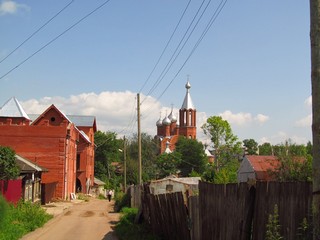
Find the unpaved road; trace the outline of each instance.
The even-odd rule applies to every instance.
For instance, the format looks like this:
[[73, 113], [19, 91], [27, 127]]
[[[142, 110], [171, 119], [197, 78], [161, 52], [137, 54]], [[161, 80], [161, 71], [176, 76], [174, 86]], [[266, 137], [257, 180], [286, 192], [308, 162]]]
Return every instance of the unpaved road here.
[[119, 219], [119, 213], [114, 213], [113, 209], [114, 205], [113, 201], [109, 202], [106, 200], [91, 198], [89, 202], [83, 202], [74, 204], [57, 216], [52, 219], [42, 227], [24, 236], [21, 240], [71, 240], [75, 239], [80, 240], [118, 240], [113, 230], [114, 226]]

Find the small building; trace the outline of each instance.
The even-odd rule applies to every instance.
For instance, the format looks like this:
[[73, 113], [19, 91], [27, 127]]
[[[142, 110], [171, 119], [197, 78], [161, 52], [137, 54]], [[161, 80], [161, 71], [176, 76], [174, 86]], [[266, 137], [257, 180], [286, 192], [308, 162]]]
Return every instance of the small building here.
[[48, 170], [35, 164], [27, 159], [20, 156], [16, 154], [15, 159], [17, 164], [20, 170], [20, 176], [16, 179], [8, 180], [4, 180], [0, 181], [0, 191], [5, 198], [8, 202], [17, 203], [21, 199], [25, 200], [23, 201], [40, 202], [41, 200], [41, 174]]
[[190, 196], [197, 195], [198, 193], [198, 189], [199, 181], [202, 179], [199, 177], [191, 177], [179, 178], [174, 176], [170, 176], [163, 179], [155, 180], [150, 182], [149, 189], [150, 187], [150, 193], [155, 195], [160, 194], [164, 194], [178, 192], [182, 192], [183, 194], [184, 199], [185, 203], [187, 202], [187, 198]]
[[92, 191], [94, 193], [98, 196], [101, 195], [106, 196], [106, 189], [103, 187], [105, 186], [105, 182], [102, 181], [94, 177], [94, 183]]
[[269, 156], [249, 155], [245, 155], [243, 158], [238, 171], [238, 182], [259, 181], [270, 181], [274, 180], [274, 176], [272, 176], [272, 172], [276, 169], [277, 166], [279, 166], [279, 161], [276, 156]]

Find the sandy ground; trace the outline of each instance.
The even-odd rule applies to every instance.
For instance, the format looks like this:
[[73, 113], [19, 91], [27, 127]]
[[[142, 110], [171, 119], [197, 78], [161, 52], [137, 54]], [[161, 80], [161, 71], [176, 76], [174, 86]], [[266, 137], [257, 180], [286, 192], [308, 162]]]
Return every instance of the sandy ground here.
[[114, 201], [109, 202], [105, 200], [90, 198], [90, 202], [78, 201], [54, 203], [46, 206], [47, 212], [54, 215], [54, 218], [52, 219], [42, 227], [24, 236], [21, 240], [62, 240], [66, 239], [89, 240], [118, 240], [113, 229], [119, 218], [119, 213], [114, 213]]

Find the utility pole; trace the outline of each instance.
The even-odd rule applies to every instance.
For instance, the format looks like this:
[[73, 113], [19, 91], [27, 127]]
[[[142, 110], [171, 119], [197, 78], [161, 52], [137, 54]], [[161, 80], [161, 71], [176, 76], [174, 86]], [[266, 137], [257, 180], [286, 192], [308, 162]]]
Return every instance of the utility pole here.
[[140, 95], [138, 92], [137, 97], [137, 110], [138, 132], [138, 153], [139, 169], [139, 185], [143, 184], [142, 183], [142, 169], [141, 152], [141, 136], [140, 119]]
[[320, 169], [320, 0], [310, 0], [310, 32], [311, 54], [311, 74], [312, 96], [312, 124], [313, 146], [313, 201], [312, 205], [313, 219], [313, 240], [320, 239], [320, 173], [319, 175]]
[[124, 156], [124, 191], [126, 194], [126, 169], [127, 171], [126, 164], [126, 139], [124, 135], [124, 144], [123, 148]]

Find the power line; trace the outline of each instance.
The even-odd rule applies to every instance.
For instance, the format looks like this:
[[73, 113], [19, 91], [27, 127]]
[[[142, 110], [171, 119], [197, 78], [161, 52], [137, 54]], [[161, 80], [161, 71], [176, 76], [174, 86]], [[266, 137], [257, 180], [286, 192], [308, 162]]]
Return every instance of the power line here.
[[[155, 89], [156, 89], [167, 73], [170, 69], [172, 65], [181, 52], [181, 51], [190, 37], [190, 33], [189, 36], [181, 48], [180, 47], [185, 38], [198, 15], [205, 1], [206, 0], [203, 0], [200, 6], [197, 11], [188, 27], [175, 50], [165, 67], [161, 73], [157, 80], [149, 91], [146, 95], [148, 95], [152, 94]], [[180, 50], [176, 56], [176, 54], [179, 49], [180, 48]], [[175, 59], [172, 61], [173, 57]], [[145, 98], [144, 100], [141, 102], [144, 102]], [[210, 3], [211, 0], [208, 2]], [[192, 30], [191, 35], [193, 32]]]
[[46, 22], [39, 28], [26, 39], [19, 45], [6, 56], [0, 61], [1, 64], [4, 60], [5, 60], [15, 52], [29, 40], [35, 35], [43, 28], [47, 25], [55, 18], [67, 8], [75, 1], [73, 0], [70, 1], [70, 2], [57, 13]]
[[19, 67], [30, 59], [35, 55], [41, 51], [59, 38], [77, 25], [94, 13], [108, 3], [111, 0], [108, 0], [103, 3], [90, 12], [79, 20], [64, 31], [50, 41], [32, 54], [21, 62], [6, 73], [0, 77], [1, 80], [3, 78]]
[[139, 92], [140, 93], [150, 79], [150, 78], [155, 70], [159, 63], [162, 58], [162, 57], [170, 43], [180, 24], [190, 4], [191, 0], [189, 0], [189, 1], [186, 6], [176, 26], [167, 43], [161, 54], [152, 70], [147, 79], [144, 83]]
[[[206, 26], [201, 35], [196, 43], [188, 56], [184, 62], [175, 75], [164, 90], [163, 91], [157, 98], [156, 101], [158, 101], [168, 89], [179, 74], [184, 67], [195, 51], [198, 47], [205, 36], [217, 18], [227, 2], [227, 0], [222, 0], [214, 12], [212, 16]], [[150, 108], [146, 111], [149, 111], [152, 107], [151, 105]]]

